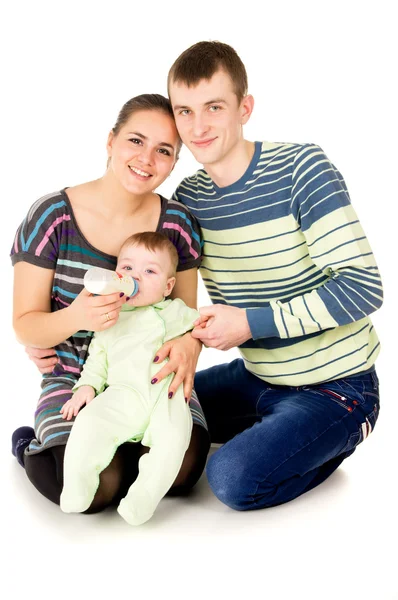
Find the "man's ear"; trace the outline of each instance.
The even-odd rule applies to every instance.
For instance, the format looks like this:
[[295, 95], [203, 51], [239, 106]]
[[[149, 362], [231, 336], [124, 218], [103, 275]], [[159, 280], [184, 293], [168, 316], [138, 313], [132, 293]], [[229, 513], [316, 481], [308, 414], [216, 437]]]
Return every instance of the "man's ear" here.
[[175, 284], [176, 280], [176, 278], [174, 277], [170, 277], [167, 281], [166, 287], [164, 292], [164, 296], [165, 298], [170, 295]]
[[254, 100], [253, 96], [249, 94], [243, 98], [240, 105], [241, 117], [241, 123], [242, 125], [246, 124], [250, 117], [253, 111], [254, 107]]

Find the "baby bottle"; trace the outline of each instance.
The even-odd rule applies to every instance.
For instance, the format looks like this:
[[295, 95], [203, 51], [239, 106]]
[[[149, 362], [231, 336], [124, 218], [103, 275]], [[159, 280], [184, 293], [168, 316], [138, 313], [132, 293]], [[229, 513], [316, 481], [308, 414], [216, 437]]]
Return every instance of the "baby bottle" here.
[[138, 292], [138, 282], [132, 277], [118, 274], [117, 272], [99, 267], [93, 267], [88, 269], [84, 277], [84, 285], [87, 291], [93, 294], [100, 295], [104, 295], [122, 291], [127, 296], [134, 297]]

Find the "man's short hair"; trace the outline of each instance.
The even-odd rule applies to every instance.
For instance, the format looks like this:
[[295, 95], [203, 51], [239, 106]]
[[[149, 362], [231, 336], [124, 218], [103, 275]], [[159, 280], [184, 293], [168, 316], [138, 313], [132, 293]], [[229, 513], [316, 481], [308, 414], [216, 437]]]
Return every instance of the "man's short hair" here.
[[170, 84], [176, 82], [183, 83], [189, 87], [197, 85], [203, 79], [210, 80], [217, 71], [222, 70], [230, 76], [239, 103], [247, 95], [248, 87], [247, 73], [244, 64], [234, 49], [227, 44], [217, 41], [203, 41], [195, 44], [183, 52], [176, 60], [169, 71], [168, 80], [168, 89], [170, 97]]

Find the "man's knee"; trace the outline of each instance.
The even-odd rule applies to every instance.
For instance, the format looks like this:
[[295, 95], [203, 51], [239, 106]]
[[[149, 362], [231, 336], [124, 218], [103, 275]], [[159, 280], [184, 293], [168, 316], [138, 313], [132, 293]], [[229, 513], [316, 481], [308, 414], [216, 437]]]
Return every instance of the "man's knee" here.
[[251, 471], [251, 467], [243, 457], [236, 454], [232, 455], [227, 452], [217, 451], [209, 460], [206, 469], [206, 473], [210, 487], [217, 498], [222, 502], [232, 509], [242, 511], [255, 509], [265, 507], [264, 502], [264, 495], [272, 497], [274, 490], [274, 486], [270, 484], [268, 492], [262, 494], [262, 502], [258, 504], [258, 487]]

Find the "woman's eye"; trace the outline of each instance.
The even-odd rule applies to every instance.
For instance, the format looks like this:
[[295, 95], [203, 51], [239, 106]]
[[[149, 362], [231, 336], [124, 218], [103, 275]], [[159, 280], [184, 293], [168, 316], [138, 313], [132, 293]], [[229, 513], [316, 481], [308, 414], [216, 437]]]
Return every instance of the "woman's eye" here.
[[142, 140], [141, 140], [137, 138], [131, 138], [128, 140], [134, 144], [138, 144], [136, 145], [142, 144]]
[[163, 154], [167, 156], [171, 156], [170, 150], [169, 152], [168, 150], [164, 148], [160, 148], [159, 151], [159, 153]]

